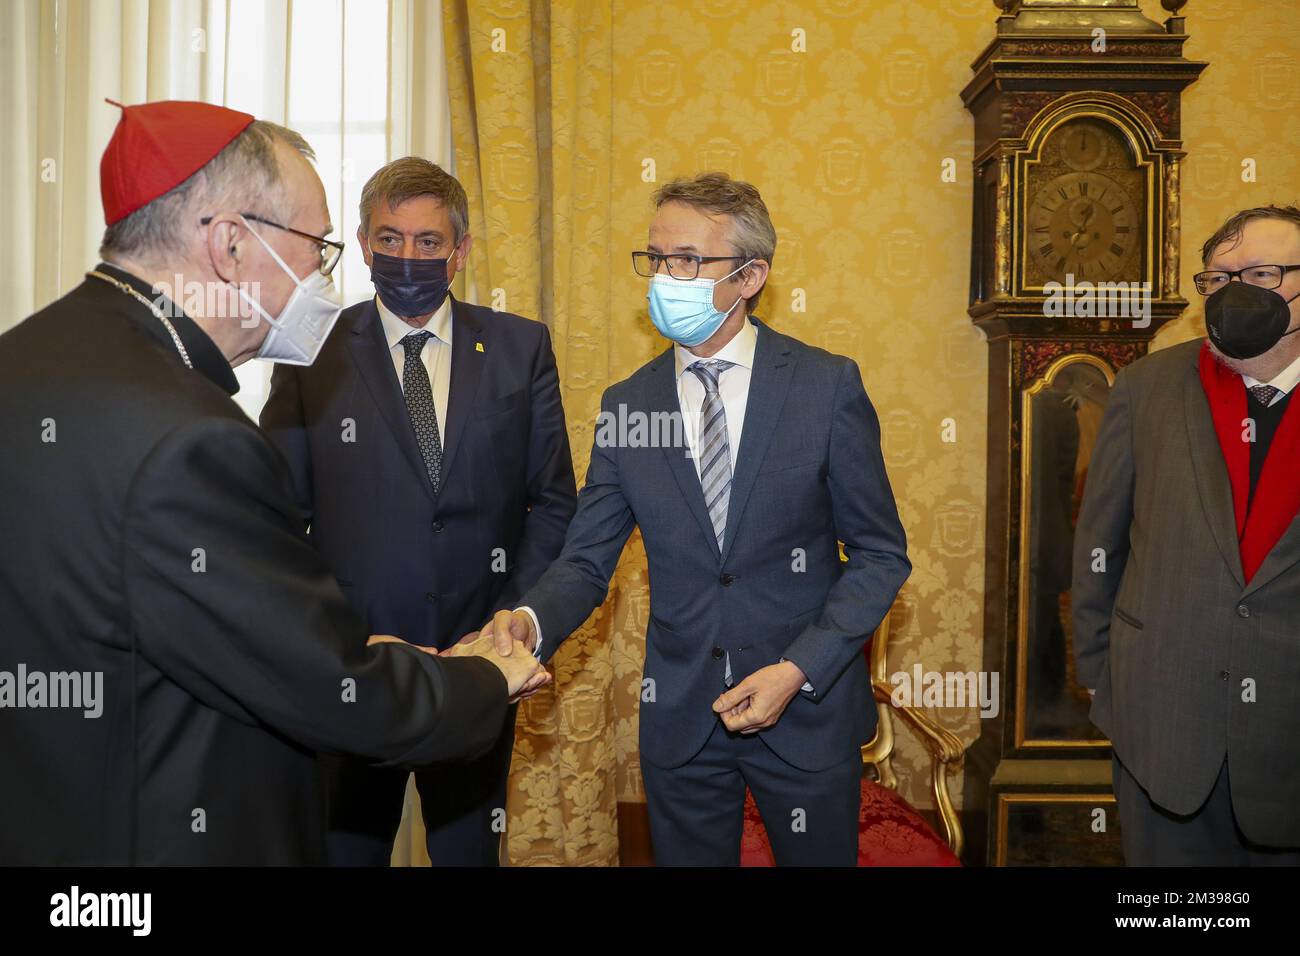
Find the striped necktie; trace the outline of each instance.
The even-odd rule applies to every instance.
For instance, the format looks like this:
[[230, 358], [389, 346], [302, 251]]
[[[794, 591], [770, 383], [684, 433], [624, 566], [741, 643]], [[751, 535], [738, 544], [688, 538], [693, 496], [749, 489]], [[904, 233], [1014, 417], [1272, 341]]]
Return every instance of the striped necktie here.
[[721, 373], [735, 364], [724, 360], [695, 361], [688, 369], [700, 380], [706, 392], [701, 411], [698, 444], [699, 452], [700, 478], [705, 500], [720, 552], [723, 544], [732, 479], [731, 460], [725, 409], [719, 393], [719, 380]]

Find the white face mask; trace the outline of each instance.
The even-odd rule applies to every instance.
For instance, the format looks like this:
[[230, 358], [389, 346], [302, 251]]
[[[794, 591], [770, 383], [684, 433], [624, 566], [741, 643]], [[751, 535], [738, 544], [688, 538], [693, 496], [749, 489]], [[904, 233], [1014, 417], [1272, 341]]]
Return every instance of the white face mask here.
[[341, 312], [340, 296], [330, 277], [315, 269], [308, 278], [300, 280], [268, 243], [250, 225], [249, 230], [276, 262], [295, 282], [295, 289], [277, 318], [273, 318], [237, 286], [240, 297], [272, 326], [257, 353], [258, 358], [294, 365], [309, 365], [315, 360]]

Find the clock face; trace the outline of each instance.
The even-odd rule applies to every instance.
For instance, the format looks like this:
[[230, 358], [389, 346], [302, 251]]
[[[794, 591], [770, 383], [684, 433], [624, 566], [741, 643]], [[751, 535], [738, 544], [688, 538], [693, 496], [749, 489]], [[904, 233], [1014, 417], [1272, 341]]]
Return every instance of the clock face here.
[[1092, 281], [1119, 279], [1140, 238], [1137, 229], [1139, 220], [1134, 203], [1123, 188], [1111, 178], [1098, 172], [1073, 172], [1054, 177], [1039, 188], [1030, 200], [1026, 239], [1028, 253], [1036, 262], [1040, 271], [1064, 283], [1070, 274], [1077, 281], [1085, 279]]
[[1033, 291], [1051, 280], [1067, 286], [1084, 281], [1140, 281], [1144, 278], [1145, 252], [1148, 246], [1146, 214], [1146, 171], [1138, 165], [1128, 144], [1113, 125], [1091, 117], [1081, 117], [1060, 126], [1042, 147], [1041, 160], [1026, 165], [1025, 204], [1019, 227], [1023, 230], [1023, 287]]
[[1062, 133], [1060, 144], [1060, 154], [1063, 162], [1073, 169], [1083, 171], [1093, 170], [1104, 163], [1108, 155], [1109, 139], [1088, 123], [1073, 123], [1066, 127]]

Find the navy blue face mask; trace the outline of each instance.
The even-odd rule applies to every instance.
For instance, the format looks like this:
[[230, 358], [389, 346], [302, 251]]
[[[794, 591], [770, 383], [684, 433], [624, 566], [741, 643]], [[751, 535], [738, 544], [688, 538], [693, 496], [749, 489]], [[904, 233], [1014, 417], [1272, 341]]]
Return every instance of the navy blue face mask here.
[[372, 281], [384, 305], [399, 317], [410, 318], [431, 314], [441, 306], [447, 295], [450, 281], [447, 272], [448, 259], [412, 259], [389, 256], [372, 250], [371, 275]]

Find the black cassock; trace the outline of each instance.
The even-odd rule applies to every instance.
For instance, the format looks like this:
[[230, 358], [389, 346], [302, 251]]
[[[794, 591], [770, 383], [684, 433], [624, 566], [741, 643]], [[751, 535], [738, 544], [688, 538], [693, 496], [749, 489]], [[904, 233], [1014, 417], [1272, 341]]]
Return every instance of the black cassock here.
[[[325, 825], [314, 751], [344, 752], [393, 766], [416, 766], [480, 755], [498, 738], [506, 712], [506, 682], [493, 665], [478, 659], [440, 659], [398, 644], [366, 648], [366, 630], [304, 534], [284, 458], [229, 397], [238, 388], [232, 370], [211, 339], [183, 313], [169, 317], [194, 366], [187, 368], [166, 327], [144, 304], [106, 282], [89, 276], [78, 288], [0, 337], [0, 864], [290, 864], [323, 862]], [[98, 268], [157, 300], [149, 285], [103, 263]]]

